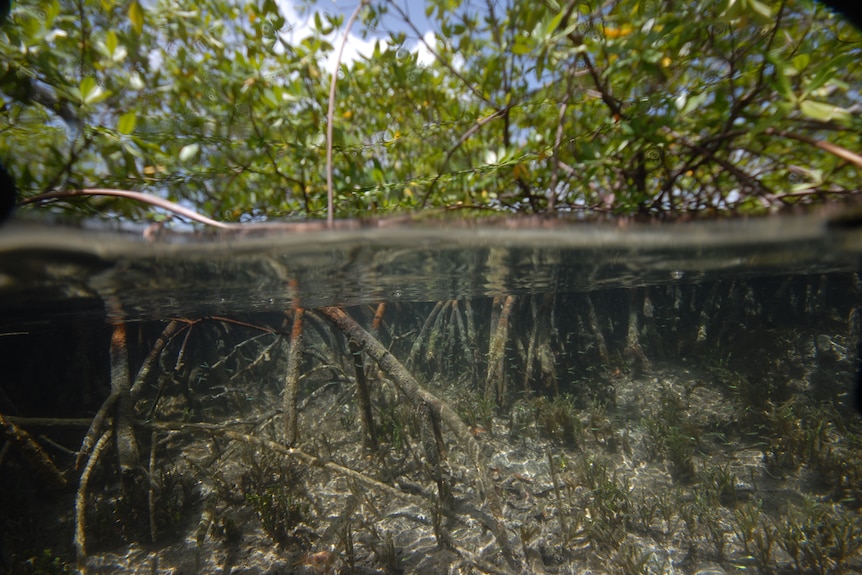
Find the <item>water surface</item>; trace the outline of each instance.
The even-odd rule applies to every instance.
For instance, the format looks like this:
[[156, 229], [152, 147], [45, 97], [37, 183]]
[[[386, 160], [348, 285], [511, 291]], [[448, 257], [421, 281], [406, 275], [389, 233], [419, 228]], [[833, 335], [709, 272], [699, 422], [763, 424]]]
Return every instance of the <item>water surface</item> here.
[[0, 229], [0, 355], [4, 363], [0, 400], [5, 445], [0, 463], [0, 564], [9, 573], [463, 573], [839, 573], [862, 569], [862, 426], [852, 405], [860, 337], [860, 232], [829, 225], [819, 216], [673, 225], [591, 225], [542, 220], [482, 222], [351, 223], [338, 230], [262, 229], [233, 234], [122, 231], [15, 222]]

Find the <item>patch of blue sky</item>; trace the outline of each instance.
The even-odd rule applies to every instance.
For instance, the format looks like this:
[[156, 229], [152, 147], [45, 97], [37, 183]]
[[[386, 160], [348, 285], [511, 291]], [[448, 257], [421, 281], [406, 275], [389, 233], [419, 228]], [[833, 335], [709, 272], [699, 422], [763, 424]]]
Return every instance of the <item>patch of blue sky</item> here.
[[[370, 19], [361, 14], [348, 36], [341, 62], [349, 68], [351, 62], [372, 56], [376, 43], [380, 45], [381, 50], [389, 48], [391, 37], [402, 32], [405, 36], [405, 43], [394, 48], [417, 54], [419, 65], [428, 65], [435, 60], [428, 47], [434, 48], [435, 40], [432, 23], [425, 15], [425, 0], [399, 0], [398, 5], [400, 12], [391, 7], [384, 11], [380, 10], [386, 3], [365, 5], [363, 11], [377, 13], [379, 18]], [[319, 13], [325, 21], [327, 15], [342, 17], [342, 26], [329, 34], [324, 38], [336, 48], [327, 55], [324, 67], [330, 73], [335, 69], [338, 51], [344, 32], [344, 25], [359, 4], [359, 0], [318, 0], [309, 2], [298, 0], [279, 0], [278, 5], [286, 22], [279, 32], [287, 43], [292, 45], [314, 34], [314, 14]], [[402, 14], [408, 18], [412, 26], [406, 23]]]

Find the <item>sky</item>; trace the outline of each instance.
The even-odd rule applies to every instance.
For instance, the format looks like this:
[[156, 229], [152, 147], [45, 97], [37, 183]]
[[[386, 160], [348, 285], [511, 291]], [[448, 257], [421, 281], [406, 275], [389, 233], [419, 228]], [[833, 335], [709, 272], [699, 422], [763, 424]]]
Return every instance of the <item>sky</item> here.
[[[368, 30], [365, 38], [362, 37], [363, 25], [361, 17], [353, 24], [341, 61], [347, 63], [372, 54], [375, 41], [380, 41], [382, 48], [387, 45], [386, 39], [392, 31], [406, 33], [408, 38], [403, 48], [419, 54], [419, 63], [428, 65], [433, 61], [433, 57], [414, 32], [404, 22], [396, 11], [390, 8], [389, 13], [382, 18], [376, 30]], [[281, 32], [285, 39], [290, 43], [295, 43], [310, 35], [313, 27], [313, 11], [307, 9], [308, 3], [297, 0], [279, 0], [279, 6], [287, 22]], [[344, 25], [328, 38], [335, 49], [327, 60], [326, 69], [330, 71], [334, 70], [338, 52], [343, 36], [344, 28], [351, 15], [359, 4], [361, 0], [317, 0], [310, 4], [319, 12], [343, 15]], [[426, 0], [396, 0], [417, 28], [422, 31], [426, 41], [433, 44], [433, 24], [425, 15]]]

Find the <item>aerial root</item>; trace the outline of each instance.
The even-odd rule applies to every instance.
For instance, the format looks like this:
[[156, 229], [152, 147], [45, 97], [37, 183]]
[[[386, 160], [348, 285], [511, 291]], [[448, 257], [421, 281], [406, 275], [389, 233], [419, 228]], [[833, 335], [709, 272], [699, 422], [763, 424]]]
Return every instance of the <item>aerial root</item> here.
[[78, 569], [82, 575], [86, 575], [86, 562], [87, 558], [86, 547], [86, 494], [91, 474], [103, 452], [109, 443], [112, 436], [112, 429], [107, 429], [95, 444], [81, 475], [75, 501], [75, 535], [74, 540]]
[[64, 488], [67, 482], [63, 474], [55, 465], [50, 457], [32, 437], [29, 433], [14, 423], [8, 420], [4, 415], [0, 414], [0, 436], [15, 446], [17, 452], [28, 464], [35, 474], [38, 480], [50, 489], [55, 490]]
[[292, 448], [298, 440], [298, 424], [297, 403], [303, 345], [303, 323], [304, 311], [301, 307], [294, 310], [293, 325], [291, 330], [290, 343], [283, 401], [285, 445]]
[[515, 299], [511, 294], [503, 300], [495, 328], [492, 321], [492, 333], [489, 347], [488, 368], [485, 389], [485, 395], [496, 399], [498, 405], [502, 404], [506, 396], [505, 373], [505, 348], [508, 337], [510, 315]]
[[458, 414], [446, 403], [419, 385], [407, 369], [377, 340], [373, 337], [340, 308], [328, 307], [318, 310], [321, 314], [330, 320], [348, 339], [352, 339], [359, 343], [380, 368], [395, 384], [404, 396], [418, 409], [424, 404], [428, 407], [434, 417], [445, 424], [464, 448], [472, 462], [492, 518], [487, 526], [494, 535], [502, 555], [512, 569], [518, 570], [518, 564], [509, 541], [502, 513], [502, 506], [494, 485], [486, 472], [487, 465], [482, 455], [480, 446]]
[[441, 301], [436, 303], [430, 314], [428, 316], [414, 342], [407, 360], [406, 365], [410, 368], [414, 363], [415, 358], [421, 350], [424, 341], [429, 338], [429, 335], [435, 323], [438, 316], [445, 305], [445, 302]]

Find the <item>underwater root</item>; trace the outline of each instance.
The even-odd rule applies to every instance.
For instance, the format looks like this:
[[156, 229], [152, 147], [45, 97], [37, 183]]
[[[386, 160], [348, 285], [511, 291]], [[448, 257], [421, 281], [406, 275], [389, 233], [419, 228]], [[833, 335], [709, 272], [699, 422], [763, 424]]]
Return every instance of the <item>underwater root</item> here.
[[487, 466], [482, 455], [480, 446], [458, 414], [446, 403], [419, 385], [407, 369], [376, 339], [340, 308], [328, 307], [317, 310], [335, 325], [349, 339], [357, 342], [395, 384], [404, 396], [418, 409], [426, 404], [434, 416], [445, 424], [465, 449], [473, 464], [493, 519], [491, 524], [486, 526], [493, 532], [504, 558], [513, 569], [518, 569], [518, 564], [508, 539], [506, 527], [502, 518], [502, 506], [492, 481], [485, 471]]
[[289, 447], [295, 446], [298, 439], [298, 424], [297, 405], [298, 389], [300, 377], [301, 357], [303, 349], [303, 320], [304, 312], [303, 308], [297, 308], [294, 313], [293, 324], [290, 336], [290, 346], [288, 354], [288, 361], [283, 402], [285, 443]]
[[506, 396], [504, 358], [505, 347], [508, 337], [511, 313], [515, 300], [514, 296], [509, 295], [505, 298], [502, 303], [496, 327], [493, 331], [489, 348], [488, 368], [485, 389], [486, 397], [495, 397], [498, 405], [502, 405]]
[[48, 488], [54, 490], [61, 489], [66, 486], [66, 479], [60, 470], [55, 465], [50, 457], [32, 437], [29, 433], [14, 423], [8, 420], [4, 415], [0, 414], [0, 437], [8, 441], [28, 464], [38, 480]]
[[112, 430], [108, 429], [95, 444], [85, 466], [81, 476], [75, 500], [75, 533], [74, 542], [77, 559], [78, 569], [82, 574], [86, 574], [86, 562], [87, 558], [86, 547], [86, 494], [91, 474], [102, 454], [112, 438]]

